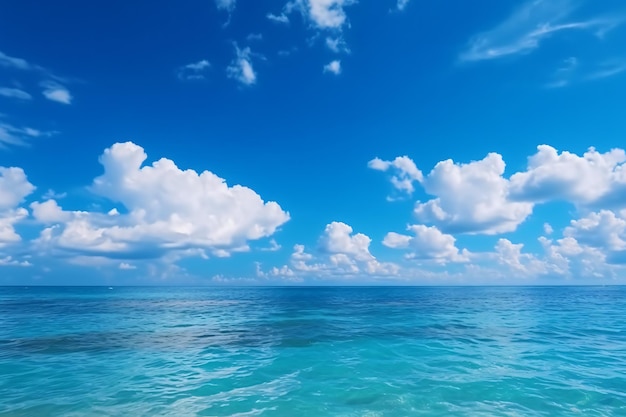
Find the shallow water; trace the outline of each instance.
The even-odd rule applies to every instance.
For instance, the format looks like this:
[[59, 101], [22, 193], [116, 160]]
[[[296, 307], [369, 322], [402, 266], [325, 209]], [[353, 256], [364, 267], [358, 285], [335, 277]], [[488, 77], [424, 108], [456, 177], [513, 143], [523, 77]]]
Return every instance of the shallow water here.
[[324, 288], [210, 288], [0, 287], [0, 416], [474, 416], [626, 416], [626, 287]]

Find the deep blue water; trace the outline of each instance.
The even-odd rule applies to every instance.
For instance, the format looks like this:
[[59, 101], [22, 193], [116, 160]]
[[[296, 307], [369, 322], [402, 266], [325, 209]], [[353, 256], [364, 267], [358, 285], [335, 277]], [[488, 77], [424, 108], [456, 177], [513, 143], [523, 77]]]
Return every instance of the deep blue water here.
[[0, 287], [0, 416], [433, 416], [626, 416], [626, 287], [314, 288], [210, 288]]

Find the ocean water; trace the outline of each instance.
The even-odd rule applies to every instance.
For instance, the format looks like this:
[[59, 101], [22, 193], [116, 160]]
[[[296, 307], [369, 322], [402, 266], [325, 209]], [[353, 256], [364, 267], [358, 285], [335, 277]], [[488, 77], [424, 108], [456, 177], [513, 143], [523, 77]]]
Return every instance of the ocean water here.
[[84, 288], [0, 287], [0, 416], [316, 416], [626, 416], [626, 287], [337, 288]]

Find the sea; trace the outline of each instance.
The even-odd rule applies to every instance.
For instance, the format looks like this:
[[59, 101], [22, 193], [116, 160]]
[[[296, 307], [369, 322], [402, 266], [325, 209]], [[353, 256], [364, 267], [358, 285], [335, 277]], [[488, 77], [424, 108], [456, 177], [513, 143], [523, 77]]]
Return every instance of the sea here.
[[0, 287], [0, 416], [126, 416], [286, 416], [293, 417], [354, 416], [626, 416], [626, 286], [586, 287], [310, 287], [225, 288], [119, 287]]

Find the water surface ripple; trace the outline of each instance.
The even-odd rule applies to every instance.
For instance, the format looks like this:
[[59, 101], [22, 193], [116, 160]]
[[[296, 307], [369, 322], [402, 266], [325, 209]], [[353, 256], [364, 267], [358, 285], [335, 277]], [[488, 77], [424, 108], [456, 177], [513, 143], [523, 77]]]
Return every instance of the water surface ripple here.
[[358, 288], [86, 288], [0, 287], [0, 416], [466, 416], [626, 416], [626, 287]]

